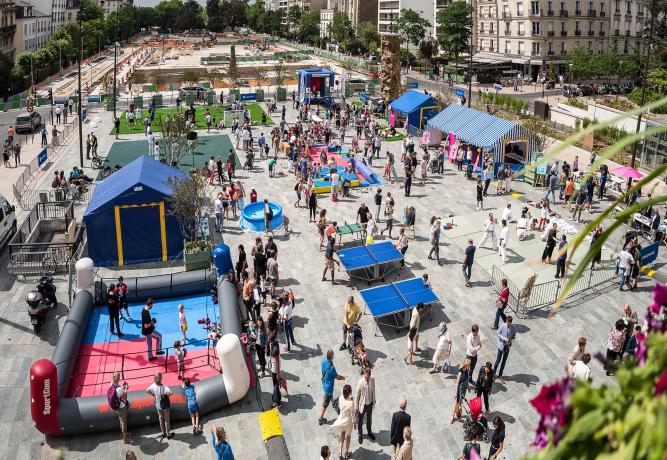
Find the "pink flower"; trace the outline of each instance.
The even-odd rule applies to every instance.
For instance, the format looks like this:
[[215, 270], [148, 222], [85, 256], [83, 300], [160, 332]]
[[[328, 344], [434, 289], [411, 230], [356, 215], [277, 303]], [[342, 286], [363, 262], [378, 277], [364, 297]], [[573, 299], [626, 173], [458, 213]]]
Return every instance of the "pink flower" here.
[[559, 400], [559, 394], [557, 384], [550, 385], [543, 385], [538, 395], [530, 401], [531, 404], [542, 417], [546, 417], [548, 415], [558, 406]]
[[667, 370], [664, 370], [659, 377], [655, 387], [654, 394], [656, 396], [661, 394], [666, 391], [667, 391]]
[[653, 289], [653, 293], [654, 303], [658, 305], [663, 305], [667, 304], [667, 285], [658, 283]]

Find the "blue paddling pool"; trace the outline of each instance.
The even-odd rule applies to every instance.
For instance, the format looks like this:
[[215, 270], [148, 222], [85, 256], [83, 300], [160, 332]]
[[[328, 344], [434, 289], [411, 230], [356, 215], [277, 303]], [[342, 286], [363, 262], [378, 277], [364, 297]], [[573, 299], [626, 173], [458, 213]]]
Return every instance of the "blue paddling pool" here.
[[[239, 224], [244, 231], [255, 232], [265, 232], [264, 209], [264, 202], [254, 202], [243, 207]], [[283, 224], [283, 218], [282, 207], [276, 203], [272, 202], [268, 202], [273, 212], [273, 217], [269, 225], [269, 230], [272, 231], [282, 226]]]

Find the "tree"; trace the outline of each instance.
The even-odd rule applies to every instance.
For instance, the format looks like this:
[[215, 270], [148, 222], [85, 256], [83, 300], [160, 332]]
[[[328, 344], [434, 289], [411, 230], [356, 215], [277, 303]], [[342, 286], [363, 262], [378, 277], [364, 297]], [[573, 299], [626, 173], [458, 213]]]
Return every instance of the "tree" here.
[[361, 43], [363, 43], [366, 50], [370, 52], [376, 52], [371, 50], [372, 46], [376, 50], [380, 42], [380, 38], [377, 29], [376, 25], [371, 22], [366, 21], [360, 24], [358, 36]]
[[287, 11], [287, 28], [289, 33], [296, 35], [298, 26], [299, 26], [301, 17], [302, 15], [302, 11], [299, 5], [291, 5]]
[[225, 22], [221, 8], [220, 4], [220, 0], [207, 0], [205, 9], [208, 21], [207, 22], [207, 27], [209, 31], [216, 32], [221, 32], [224, 30]]
[[216, 67], [217, 68], [212, 68], [208, 70], [207, 77], [210, 82], [213, 89], [215, 88], [216, 84], [225, 81], [225, 73], [223, 69]]
[[221, 0], [221, 8], [224, 19], [225, 28], [234, 28], [246, 26], [246, 10], [248, 7], [248, 0]]
[[149, 81], [151, 81], [154, 85], [155, 89], [155, 93], [158, 93], [160, 91], [160, 87], [164, 85], [166, 80], [164, 75], [160, 70], [156, 70], [149, 75]]
[[320, 19], [318, 12], [309, 12], [301, 15], [299, 22], [298, 34], [300, 42], [307, 42], [315, 45], [319, 40], [319, 35], [320, 29], [319, 25]]
[[421, 13], [412, 9], [402, 9], [399, 17], [394, 24], [394, 29], [400, 34], [402, 41], [406, 41], [406, 49], [410, 44], [417, 46], [426, 35], [427, 30], [430, 25], [429, 21], [424, 18]]
[[203, 11], [201, 5], [195, 0], [187, 0], [183, 5], [183, 13], [184, 15], [182, 23], [182, 27], [185, 29], [201, 29], [205, 28], [205, 22], [203, 18]]
[[[457, 61], [460, 55], [465, 51], [469, 51], [470, 47], [472, 24], [472, 7], [464, 1], [457, 0], [445, 8], [439, 11], [436, 18], [438, 25], [438, 41], [442, 49]], [[458, 76], [458, 67], [456, 67], [456, 73]]]
[[352, 24], [348, 16], [344, 13], [336, 13], [333, 18], [329, 31], [334, 42], [338, 43], [340, 45], [344, 44], [346, 41], [354, 36], [354, 29]]
[[86, 22], [92, 20], [98, 19], [103, 20], [104, 18], [104, 11], [101, 7], [94, 3], [88, 0], [83, 0], [80, 6], [80, 10], [79, 14], [82, 22]]
[[191, 84], [193, 85], [198, 83], [200, 79], [201, 75], [200, 74], [197, 70], [193, 69], [188, 69], [183, 72], [182, 77], [182, 81], [186, 83]]
[[11, 88], [12, 84], [11, 73], [14, 68], [14, 64], [12, 60], [4, 53], [0, 52], [0, 95], [4, 97], [9, 95], [12, 93]]
[[439, 46], [437, 41], [430, 36], [419, 43], [419, 52], [422, 58], [428, 61], [432, 64], [433, 57], [438, 55], [439, 50]]
[[284, 61], [280, 60], [274, 65], [273, 70], [275, 76], [276, 86], [282, 86], [284, 82], [285, 78], [287, 74], [287, 70], [285, 66]]
[[[187, 241], [195, 241], [199, 236], [200, 221], [207, 216], [207, 212], [211, 204], [211, 201], [208, 195], [208, 188], [206, 178], [198, 171], [193, 171], [190, 175], [183, 177], [175, 177], [169, 178], [168, 183], [172, 190], [172, 196], [169, 200], [169, 215], [175, 216], [179, 224], [182, 234]], [[173, 118], [183, 118], [182, 114], [176, 114]]]
[[267, 69], [262, 65], [257, 65], [253, 67], [253, 74], [255, 81], [255, 85], [257, 89], [262, 89], [263, 85], [267, 80]]

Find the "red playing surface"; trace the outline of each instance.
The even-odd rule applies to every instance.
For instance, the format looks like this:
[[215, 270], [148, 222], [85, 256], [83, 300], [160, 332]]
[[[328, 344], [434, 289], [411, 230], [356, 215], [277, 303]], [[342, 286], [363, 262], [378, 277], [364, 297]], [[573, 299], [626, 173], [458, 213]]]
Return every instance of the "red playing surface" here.
[[[321, 148], [311, 148], [311, 159], [314, 164], [320, 164], [320, 156]], [[348, 162], [339, 155], [338, 154], [328, 153], [328, 158], [332, 157], [336, 160], [336, 165], [344, 167], [348, 165]]]
[[[174, 355], [167, 356], [163, 355], [154, 361], [148, 361], [146, 350], [146, 341], [142, 339], [107, 342], [92, 345], [82, 344], [79, 353], [79, 360], [74, 370], [72, 379], [68, 391], [68, 396], [80, 397], [97, 396], [106, 394], [113, 372], [123, 370], [122, 380], [126, 380], [130, 386], [130, 391], [142, 390], [153, 384], [153, 375], [157, 372], [163, 372], [163, 383], [168, 386], [181, 386], [181, 381], [177, 379], [177, 363]], [[216, 369], [219, 365], [215, 349], [202, 348], [188, 350], [185, 360], [185, 376], [194, 382], [217, 375]], [[210, 366], [207, 362], [207, 355], [210, 355]], [[165, 357], [167, 361], [165, 370]]]

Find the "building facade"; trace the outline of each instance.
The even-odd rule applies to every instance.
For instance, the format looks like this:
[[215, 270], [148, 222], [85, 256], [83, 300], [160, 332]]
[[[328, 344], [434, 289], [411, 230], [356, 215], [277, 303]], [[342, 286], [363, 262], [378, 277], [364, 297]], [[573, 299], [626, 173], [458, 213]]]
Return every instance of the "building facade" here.
[[15, 4], [14, 0], [0, 0], [0, 51], [11, 59], [15, 59], [16, 53], [14, 42], [14, 38], [16, 30], [15, 13]]
[[14, 42], [17, 56], [21, 51], [34, 51], [43, 47], [47, 44], [50, 34], [51, 26], [50, 22], [51, 18], [50, 15], [43, 13], [36, 9], [29, 3], [19, 0], [16, 4], [16, 33], [14, 37]]
[[365, 22], [370, 22], [377, 25], [378, 3], [376, 0], [342, 0], [341, 10], [346, 13], [352, 24], [355, 30], [358, 30], [361, 24]]
[[341, 4], [342, 0], [328, 0], [325, 8], [320, 10], [320, 37], [325, 38], [330, 38], [330, 30], [335, 14], [341, 11]]
[[537, 0], [533, 1], [513, 0], [479, 0], [474, 3], [475, 13], [474, 30], [475, 60], [482, 63], [511, 64], [513, 69], [535, 79], [546, 66], [554, 65], [560, 73], [565, 73], [567, 52], [580, 47], [596, 53], [612, 50], [622, 54], [631, 54], [641, 49], [644, 24], [646, 12], [642, 4], [633, 1], [619, 0]]
[[378, 0], [377, 21], [379, 34], [392, 32], [393, 23], [399, 18], [402, 9], [411, 9], [420, 12], [424, 18], [431, 22], [431, 27], [427, 34], [432, 34], [433, 30], [432, 26], [434, 21], [433, 12], [434, 14], [434, 0]]

